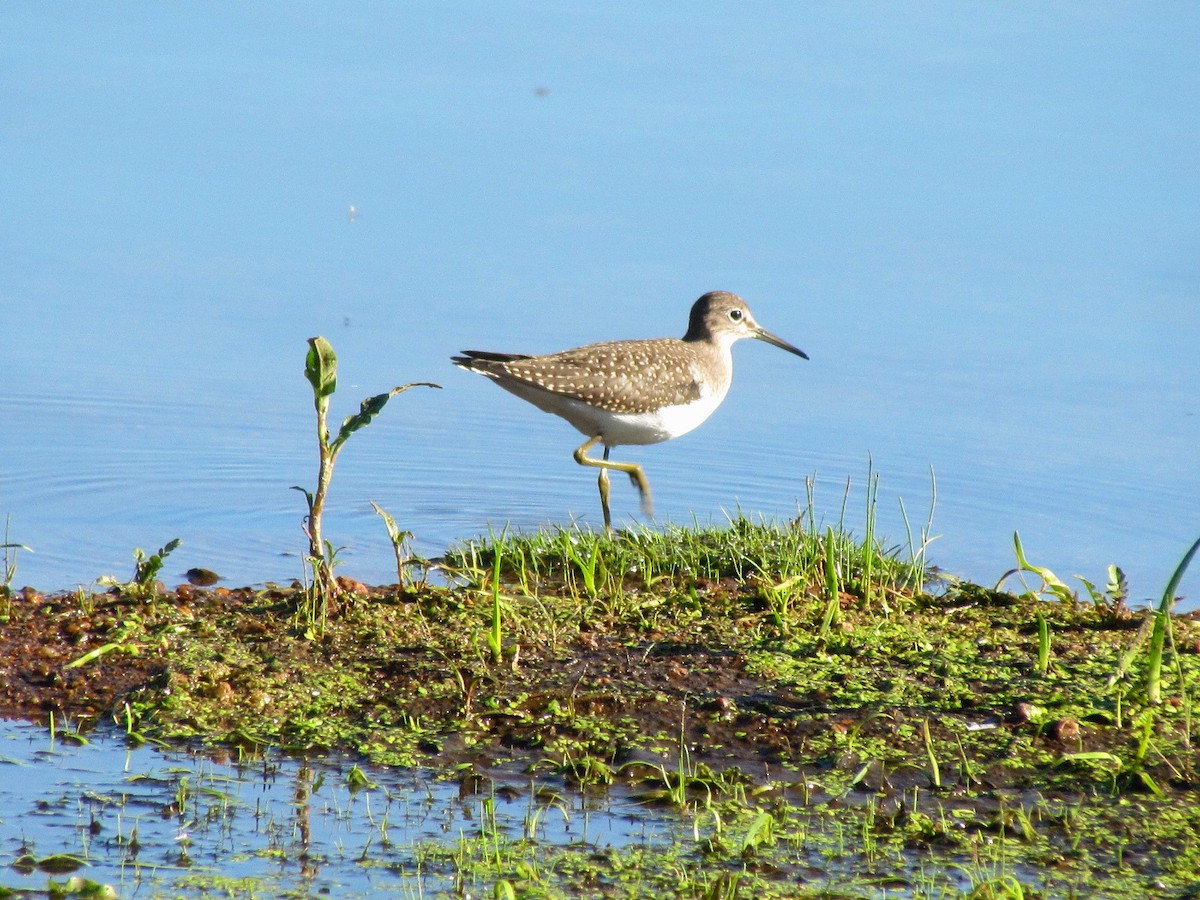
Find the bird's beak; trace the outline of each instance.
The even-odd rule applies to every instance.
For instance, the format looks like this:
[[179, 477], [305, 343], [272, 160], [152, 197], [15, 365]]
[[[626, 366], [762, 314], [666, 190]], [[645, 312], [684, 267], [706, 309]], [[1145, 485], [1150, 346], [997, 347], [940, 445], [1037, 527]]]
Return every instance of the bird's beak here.
[[793, 345], [764, 329], [755, 325], [751, 330], [755, 338], [773, 345], [796, 355], [804, 359], [809, 359], [806, 353]]

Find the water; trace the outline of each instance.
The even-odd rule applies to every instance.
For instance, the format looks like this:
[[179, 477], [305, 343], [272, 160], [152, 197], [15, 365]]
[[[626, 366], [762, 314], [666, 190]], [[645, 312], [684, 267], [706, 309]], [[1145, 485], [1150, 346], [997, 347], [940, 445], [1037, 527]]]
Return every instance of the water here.
[[[736, 382], [727, 403], [700, 430], [669, 444], [617, 453], [647, 466], [661, 522], [722, 521], [728, 512], [791, 517], [814, 475], [820, 515], [836, 522], [846, 482], [853, 481], [846, 524], [860, 530], [868, 458], [880, 474], [880, 529], [903, 544], [899, 498], [919, 528], [937, 478], [933, 562], [987, 583], [1012, 565], [1011, 534], [1018, 529], [1034, 562], [1101, 581], [1108, 562], [1125, 567], [1136, 598], [1155, 596], [1200, 528], [1199, 301], [1200, 11], [1182, 4], [1157, 7], [796, 5], [584, 6], [531, 2], [460, 7], [363, 4], [349, 17], [323, 4], [211, 9], [141, 4], [71, 15], [31, 3], [5, 7], [0, 148], [7, 174], [0, 220], [0, 509], [21, 552], [15, 581], [49, 590], [132, 572], [131, 550], [183, 538], [166, 574], [206, 565], [236, 584], [300, 577], [302, 486], [316, 475], [311, 400], [301, 374], [306, 337], [324, 333], [343, 361], [334, 417], [349, 415], [362, 397], [408, 381], [440, 381], [445, 390], [406, 393], [351, 442], [337, 468], [326, 527], [350, 573], [366, 581], [393, 581], [391, 548], [369, 501], [387, 508], [427, 554], [490, 528], [600, 522], [593, 476], [570, 460], [580, 435], [447, 362], [461, 348], [543, 352], [600, 339], [681, 334], [694, 297], [717, 287], [745, 295], [762, 324], [810, 353], [808, 364], [762, 344], [738, 345]], [[635, 493], [615, 482], [613, 512], [620, 522], [637, 516]], [[1180, 591], [1200, 598], [1200, 568]]]
[[503, 842], [527, 839], [546, 847], [624, 848], [670, 844], [688, 831], [684, 817], [649, 809], [626, 796], [591, 797], [542, 782], [514, 778], [512, 784], [484, 782], [475, 790], [413, 770], [367, 769], [368, 786], [352, 790], [346, 781], [354, 761], [335, 755], [307, 761], [270, 754], [240, 763], [182, 750], [128, 749], [120, 738], [95, 735], [85, 747], [51, 737], [44, 728], [0, 718], [0, 849], [11, 862], [27, 856], [40, 860], [63, 854], [82, 862], [72, 873], [5, 868], [0, 884], [11, 889], [44, 890], [49, 877], [62, 884], [71, 874], [114, 887], [119, 896], [158, 895], [206, 897], [231, 891], [231, 895], [433, 896], [452, 891], [451, 867], [430, 861], [431, 848], [490, 834]]

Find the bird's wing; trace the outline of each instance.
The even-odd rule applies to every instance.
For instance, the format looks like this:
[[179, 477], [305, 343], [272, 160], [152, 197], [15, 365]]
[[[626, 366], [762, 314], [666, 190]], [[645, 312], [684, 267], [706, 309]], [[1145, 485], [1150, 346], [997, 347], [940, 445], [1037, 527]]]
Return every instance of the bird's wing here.
[[678, 362], [679, 356], [670, 352], [678, 342], [672, 339], [649, 340], [590, 345], [546, 356], [529, 357], [499, 363], [506, 376], [531, 387], [578, 400], [611, 412], [635, 414], [649, 412], [664, 406], [685, 404], [699, 399], [702, 395], [700, 375], [692, 365]]

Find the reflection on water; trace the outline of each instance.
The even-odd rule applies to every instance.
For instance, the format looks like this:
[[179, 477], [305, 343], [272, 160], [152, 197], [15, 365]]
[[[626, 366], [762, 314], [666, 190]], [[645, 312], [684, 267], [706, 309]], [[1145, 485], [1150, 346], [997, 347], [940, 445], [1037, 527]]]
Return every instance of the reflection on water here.
[[[767, 889], [871, 897], [931, 897], [1031, 890], [1038, 896], [1096, 895], [1097, 878], [1120, 878], [1122, 887], [1184, 891], [1195, 875], [1171, 848], [1188, 844], [1187, 791], [1156, 799], [1088, 788], [1078, 792], [987, 785], [1007, 767], [1001, 755], [981, 782], [965, 768], [943, 786], [922, 766], [893, 766], [848, 749], [835, 760], [821, 760], [807, 775], [784, 767], [762, 785], [692, 766], [682, 757], [640, 788], [617, 785], [590, 794], [568, 786], [536, 758], [515, 759], [494, 770], [441, 772], [360, 767], [337, 753], [301, 759], [270, 752], [239, 759], [178, 749], [126, 748], [121, 737], [92, 734], [87, 744], [37, 726], [0, 719], [0, 891], [111, 897], [313, 896], [500, 897], [504, 881], [541, 896], [758, 896]], [[945, 760], [937, 771], [951, 773], [958, 765]]]
[[175, 750], [127, 749], [119, 738], [94, 737], [84, 746], [31, 725], [0, 719], [0, 855], [19, 864], [0, 877], [0, 888], [42, 890], [50, 877], [60, 883], [71, 874], [113, 886], [122, 897], [170, 890], [170, 896], [197, 897], [228, 891], [244, 895], [279, 896], [289, 892], [349, 896], [374, 892], [394, 896], [432, 896], [456, 886], [448, 867], [433, 864], [431, 845], [444, 846], [483, 834], [507, 840], [528, 840], [544, 846], [626, 847], [670, 843], [686, 830], [678, 817], [656, 813], [618, 796], [593, 797], [514, 774], [507, 782], [434, 780], [424, 771], [357, 769], [352, 761], [332, 754], [308, 761], [269, 754], [241, 761]]

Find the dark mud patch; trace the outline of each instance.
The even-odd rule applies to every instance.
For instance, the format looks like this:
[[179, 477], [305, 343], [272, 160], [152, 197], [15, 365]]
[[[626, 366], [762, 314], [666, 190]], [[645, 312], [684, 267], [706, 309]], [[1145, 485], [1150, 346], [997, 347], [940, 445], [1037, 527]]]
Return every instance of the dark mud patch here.
[[[735, 868], [748, 896], [790, 896], [787, 885], [817, 877], [823, 867], [897, 878], [921, 896], [922, 872], [977, 868], [968, 882], [1002, 888], [1013, 872], [1051, 896], [1085, 896], [1103, 876], [1108, 896], [1138, 896], [1162, 883], [1185, 897], [1200, 858], [1195, 702], [1200, 691], [1200, 629], [1193, 615], [1173, 618], [1160, 704], [1148, 702], [1145, 615], [1124, 608], [1005, 594], [960, 584], [940, 596], [878, 592], [871, 601], [845, 593], [833, 611], [820, 590], [799, 586], [781, 602], [779, 585], [746, 580], [661, 579], [608, 593], [542, 588], [368, 588], [352, 583], [322, 624], [306, 620], [300, 588], [203, 589], [188, 585], [147, 599], [80, 593], [47, 597], [28, 590], [7, 599], [0, 628], [0, 711], [81, 732], [97, 727], [126, 731], [130, 739], [196, 742], [238, 753], [272, 747], [303, 754], [341, 748], [380, 764], [428, 767], [432, 777], [456, 777], [469, 792], [512, 781], [515, 772], [595, 789], [618, 781], [645, 803], [675, 807], [714, 829], [682, 863], [700, 884], [716, 884]], [[490, 627], [497, 603], [502, 613], [499, 653]], [[979, 861], [986, 857], [1009, 874], [993, 879]]]
[[[146, 602], [109, 595], [15, 595], [0, 631], [0, 710], [43, 721], [51, 712], [84, 728], [107, 721], [148, 737], [311, 750], [335, 747], [363, 753], [378, 762], [435, 765], [499, 762], [514, 753], [537, 753], [572, 770], [584, 757], [615, 772], [631, 762], [674, 767], [680, 759], [760, 780], [809, 768], [840, 771], [869, 784], [1104, 786], [1118, 779], [1190, 791], [1198, 782], [1188, 731], [1200, 632], [1192, 617], [1176, 618], [1174, 633], [1176, 673], [1169, 673], [1165, 703], [1144, 704], [1137, 647], [1139, 615], [963, 588], [941, 597], [892, 598], [888, 613], [846, 596], [834, 631], [816, 639], [824, 604], [816, 598], [795, 598], [792, 621], [781, 621], [752, 586], [714, 582], [675, 592], [586, 599], [553, 595], [506, 597], [502, 658], [489, 655], [484, 635], [491, 601], [482, 591], [380, 587], [345, 596], [318, 636], [296, 618], [298, 589], [201, 590], [188, 585]], [[1037, 615], [1050, 621], [1051, 662], [1044, 673], [1038, 667]]]

